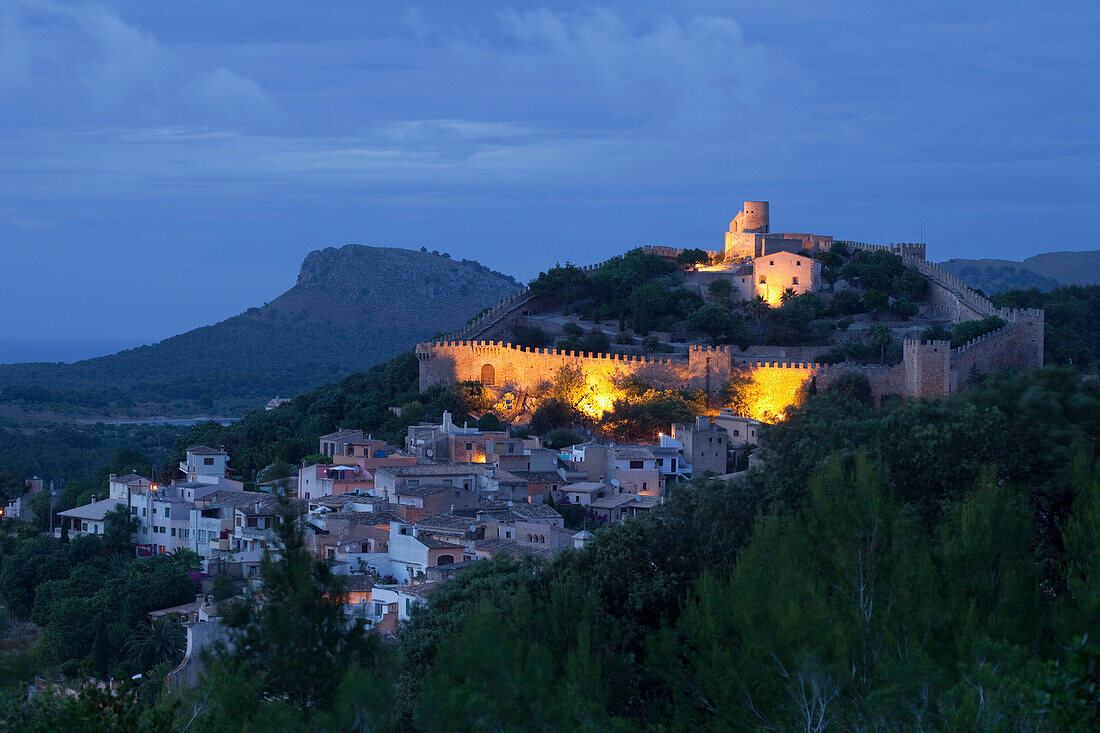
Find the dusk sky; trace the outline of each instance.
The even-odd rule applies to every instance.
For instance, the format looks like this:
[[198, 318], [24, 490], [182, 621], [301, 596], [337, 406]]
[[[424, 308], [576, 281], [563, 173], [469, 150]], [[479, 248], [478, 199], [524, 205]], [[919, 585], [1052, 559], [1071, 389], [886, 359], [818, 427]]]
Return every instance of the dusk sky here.
[[723, 232], [745, 199], [770, 200], [773, 230], [812, 232], [871, 242], [928, 241], [930, 259], [993, 257], [1020, 259], [1043, 251], [1097, 249], [1100, 224], [1100, 15], [1096, 2], [815, 2], [803, 1], [586, 4], [305, 2], [169, 0], [121, 3], [0, 1], [0, 336], [152, 341], [259, 306], [291, 286], [308, 251], [347, 243], [437, 249], [527, 280], [555, 262], [591, 263], [644, 243], [721, 249]]

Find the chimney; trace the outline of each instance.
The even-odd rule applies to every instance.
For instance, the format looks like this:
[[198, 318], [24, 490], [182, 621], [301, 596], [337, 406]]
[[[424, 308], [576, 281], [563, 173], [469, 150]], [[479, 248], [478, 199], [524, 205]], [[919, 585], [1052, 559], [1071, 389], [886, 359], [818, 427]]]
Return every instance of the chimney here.
[[96, 503], [96, 500], [97, 498], [95, 494], [91, 495], [91, 499], [90, 504], [92, 504]]

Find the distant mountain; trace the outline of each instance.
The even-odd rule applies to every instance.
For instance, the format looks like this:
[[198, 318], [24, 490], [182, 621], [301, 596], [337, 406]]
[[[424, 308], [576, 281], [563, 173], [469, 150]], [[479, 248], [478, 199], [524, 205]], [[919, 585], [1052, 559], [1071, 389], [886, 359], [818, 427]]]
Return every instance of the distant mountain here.
[[1056, 280], [1065, 285], [1093, 285], [1100, 284], [1100, 250], [1073, 252], [1056, 252], [1041, 254], [1025, 259], [1024, 263], [1029, 269], [1042, 275]]
[[480, 311], [520, 287], [514, 279], [469, 260], [456, 261], [437, 254], [392, 248], [349, 245], [311, 252], [303, 262], [296, 285], [271, 302], [210, 326], [199, 328], [154, 344], [70, 364], [41, 363], [0, 365], [0, 408], [10, 414], [13, 408], [105, 415], [196, 414], [235, 412], [261, 404], [277, 394], [286, 396], [365, 368], [440, 332], [454, 330]]
[[1075, 252], [1054, 252], [1037, 255], [1020, 262], [996, 259], [953, 259], [939, 264], [944, 268], [960, 277], [971, 285], [989, 294], [1015, 289], [1025, 289], [1036, 287], [1043, 291], [1066, 285], [1087, 285], [1100, 284], [1100, 250]]

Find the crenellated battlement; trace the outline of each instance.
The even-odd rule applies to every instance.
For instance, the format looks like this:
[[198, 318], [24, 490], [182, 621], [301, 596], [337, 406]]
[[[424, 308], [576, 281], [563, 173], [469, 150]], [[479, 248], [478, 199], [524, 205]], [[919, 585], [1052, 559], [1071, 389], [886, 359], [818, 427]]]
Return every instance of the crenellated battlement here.
[[871, 252], [876, 251], [885, 251], [906, 258], [912, 258], [916, 260], [924, 261], [926, 257], [926, 243], [891, 243], [882, 245], [878, 245], [848, 240], [836, 240], [836, 243], [842, 243], [846, 245], [851, 249], [858, 249]]
[[521, 346], [502, 341], [460, 340], [450, 340], [446, 341], [435, 341], [417, 346], [417, 354], [430, 354], [442, 350], [465, 349], [484, 354], [490, 353], [509, 352], [573, 359], [602, 360], [613, 362], [626, 362], [656, 364], [666, 364], [687, 363], [688, 359], [673, 357], [654, 357], [613, 353], [591, 352], [580, 352], [572, 350], [559, 350], [552, 348], [540, 348]]

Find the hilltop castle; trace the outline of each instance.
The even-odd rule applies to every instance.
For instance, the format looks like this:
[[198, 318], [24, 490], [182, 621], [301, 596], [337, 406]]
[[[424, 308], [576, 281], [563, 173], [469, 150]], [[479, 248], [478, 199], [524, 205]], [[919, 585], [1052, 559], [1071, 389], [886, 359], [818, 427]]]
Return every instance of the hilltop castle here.
[[[762, 397], [757, 414], [775, 419], [796, 399], [800, 387], [812, 377], [823, 388], [845, 372], [858, 371], [867, 377], [874, 395], [898, 394], [913, 398], [946, 396], [964, 388], [971, 373], [1043, 365], [1043, 311], [1035, 310], [997, 309], [990, 301], [935, 264], [925, 261], [925, 244], [872, 245], [846, 241], [849, 248], [890, 251], [918, 269], [928, 282], [932, 311], [954, 323], [998, 315], [1006, 326], [953, 350], [947, 341], [904, 340], [903, 361], [895, 366], [833, 365], [761, 358], [734, 348], [692, 346], [686, 356], [662, 358], [524, 348], [491, 338], [505, 333], [523, 316], [539, 308], [530, 291], [511, 296], [463, 330], [440, 341], [418, 345], [416, 351], [420, 367], [420, 388], [469, 380], [521, 392], [534, 392], [563, 366], [582, 372], [596, 391], [600, 385], [635, 376], [658, 388], [699, 388], [714, 398], [730, 376], [738, 372], [750, 374]], [[746, 301], [758, 295], [775, 304], [785, 288], [800, 294], [820, 288], [820, 264], [812, 255], [833, 245], [832, 236], [796, 233], [770, 233], [769, 202], [749, 201], [733, 220], [726, 234], [723, 263], [700, 268], [692, 275], [695, 288], [702, 292], [713, 279], [725, 279]], [[663, 247], [646, 249], [661, 256], [674, 256], [683, 250]]]

